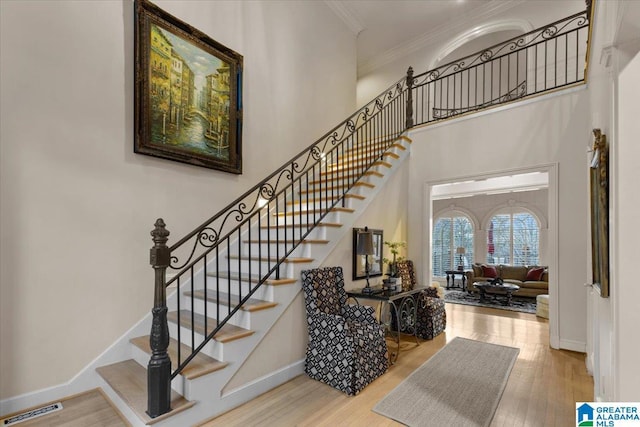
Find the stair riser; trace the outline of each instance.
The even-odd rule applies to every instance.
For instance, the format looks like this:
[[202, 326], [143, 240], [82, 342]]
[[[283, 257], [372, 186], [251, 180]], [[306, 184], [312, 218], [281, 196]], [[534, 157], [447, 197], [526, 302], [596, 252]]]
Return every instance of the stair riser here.
[[[248, 288], [255, 289], [257, 283], [251, 282], [226, 279], [221, 279], [218, 281], [215, 277], [209, 276], [207, 282], [208, 293], [215, 294], [218, 284], [220, 292], [230, 293], [236, 295], [241, 291], [244, 296], [251, 290]], [[273, 295], [272, 286], [264, 284], [258, 288], [254, 294], [254, 298], [271, 301], [271, 296]]]
[[325, 222], [336, 223], [341, 223], [341, 216], [342, 212], [328, 212], [322, 219], [322, 213], [327, 211], [327, 207], [325, 203], [322, 210], [315, 211], [306, 211], [306, 207], [302, 208], [302, 212], [298, 206], [292, 208], [288, 206], [287, 215], [279, 215], [277, 218], [277, 225], [315, 224], [314, 223], [321, 220]]
[[[338, 207], [353, 208], [354, 199], [350, 198], [347, 198], [334, 204], [334, 200], [324, 200], [324, 198], [322, 202], [312, 200], [308, 203], [306, 195], [303, 195], [302, 200], [303, 209], [316, 210], [321, 211], [319, 210], [325, 211], [333, 206]], [[297, 203], [295, 209], [299, 209]]]
[[[206, 303], [200, 299], [194, 299], [194, 312], [204, 315], [205, 311], [205, 304], [207, 307], [207, 316], [215, 318], [223, 319], [229, 314], [230, 308], [226, 305], [226, 301], [221, 301], [219, 306], [211, 302]], [[229, 323], [246, 329], [251, 329], [251, 313], [241, 310], [240, 310], [234, 314], [229, 321]]]
[[[231, 318], [229, 322], [234, 325], [247, 329], [255, 331], [259, 329], [264, 325], [261, 323], [265, 317], [265, 312], [271, 308], [267, 308], [262, 310], [250, 311], [238, 310]], [[216, 305], [212, 302], [206, 303], [209, 317], [217, 317], [216, 310]], [[195, 311], [201, 314], [204, 314], [205, 301], [201, 300], [195, 300]], [[221, 304], [219, 308], [219, 318], [221, 319], [227, 316], [230, 310], [228, 306]]]
[[[135, 345], [132, 345], [132, 352], [131, 356], [136, 362], [146, 369], [148, 365], [150, 359], [150, 355], [145, 352]], [[177, 375], [171, 382], [171, 388], [178, 393], [184, 397], [185, 382], [188, 381], [181, 375]]]
[[[244, 248], [243, 255], [248, 256], [267, 256], [279, 253], [284, 253], [292, 248], [292, 242], [287, 242], [287, 244], [276, 244], [274, 243], [270, 244], [264, 243], [260, 244], [256, 243], [245, 243]], [[297, 257], [311, 257], [312, 245], [303, 243], [301, 243], [290, 256]]]
[[[275, 285], [263, 284], [257, 289], [253, 295], [254, 298], [266, 301], [279, 301], [280, 296], [290, 287], [299, 287], [300, 285], [296, 283], [291, 283], [293, 284]], [[249, 291], [249, 282], [239, 282], [235, 280], [231, 280], [231, 287], [230, 292], [226, 283], [220, 287], [220, 291], [233, 294], [238, 295], [240, 285], [242, 288], [242, 295], [247, 295]], [[210, 280], [208, 288], [210, 292], [215, 292], [216, 286], [216, 282], [214, 278], [209, 278]], [[255, 289], [256, 283], [251, 282], [252, 289]]]
[[[234, 371], [228, 365], [227, 368], [221, 370], [213, 373], [213, 375], [208, 375], [185, 382], [185, 388], [184, 395], [187, 399], [194, 400], [203, 400], [201, 396], [210, 396], [214, 390], [217, 393], [222, 394], [222, 388], [227, 382]], [[245, 338], [225, 343], [224, 352], [229, 361], [237, 360], [250, 353], [255, 347], [257, 343], [255, 336], [250, 336]], [[186, 425], [195, 425], [192, 423], [187, 424], [176, 424], [181, 426]]]
[[[307, 193], [302, 193], [302, 197], [307, 197], [316, 198], [320, 197], [325, 198], [332, 199], [340, 197], [347, 189], [346, 188], [334, 189], [333, 194], [331, 191], [324, 188], [320, 189], [315, 187], [310, 187]], [[371, 189], [368, 187], [355, 186], [348, 191], [349, 193], [357, 195], [365, 195]]]
[[[207, 355], [221, 361], [225, 361], [224, 357], [225, 351], [225, 346], [228, 354], [229, 349], [234, 347], [235, 343], [243, 340], [241, 339], [230, 341], [223, 343], [219, 342], [214, 339], [208, 342], [203, 349], [202, 352]], [[191, 331], [181, 326], [181, 342], [190, 347], [192, 346], [191, 335]], [[169, 322], [169, 329], [171, 337], [177, 340], [177, 326], [174, 322]], [[196, 347], [202, 342], [204, 337], [200, 334], [196, 332], [194, 335], [195, 339]]]
[[260, 230], [260, 240], [283, 240], [287, 239], [288, 240], [305, 238], [310, 239], [325, 239], [326, 233], [325, 227], [321, 226], [311, 230], [308, 235], [304, 236], [308, 229], [307, 227], [294, 227], [263, 229]]

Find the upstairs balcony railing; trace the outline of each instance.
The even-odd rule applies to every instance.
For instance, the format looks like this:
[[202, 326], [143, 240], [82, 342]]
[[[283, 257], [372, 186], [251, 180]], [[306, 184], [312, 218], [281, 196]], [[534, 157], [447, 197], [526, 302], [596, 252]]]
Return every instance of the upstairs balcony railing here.
[[[280, 277], [281, 266], [308, 235], [344, 197], [401, 134], [414, 126], [429, 124], [514, 101], [583, 83], [585, 79], [590, 21], [590, 0], [587, 0], [587, 10], [432, 70], [414, 76], [412, 69], [400, 80], [219, 212], [171, 246], [167, 246], [169, 234], [162, 219], [158, 219], [152, 232], [154, 246], [151, 250], [151, 264], [155, 271], [155, 290], [151, 338], [152, 357], [148, 365], [148, 414], [153, 418], [170, 411], [171, 380], [175, 378], [268, 279]], [[190, 354], [182, 354], [178, 345], [176, 367], [172, 372], [168, 351], [169, 335], [166, 287], [174, 283], [178, 290], [175, 301], [176, 341], [188, 345]], [[202, 313], [196, 314], [196, 293], [205, 301], [213, 302], [213, 309], [206, 302], [202, 306]]]
[[411, 84], [412, 88], [416, 126], [430, 123], [514, 101], [583, 83], [586, 75], [586, 58], [589, 34], [589, 9], [452, 62], [415, 76]]

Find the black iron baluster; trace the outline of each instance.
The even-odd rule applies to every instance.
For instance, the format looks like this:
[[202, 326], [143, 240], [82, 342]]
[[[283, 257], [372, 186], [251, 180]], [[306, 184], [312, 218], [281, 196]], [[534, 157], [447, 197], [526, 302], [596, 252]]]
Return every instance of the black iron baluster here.
[[579, 50], [579, 30], [577, 30], [576, 33], [576, 76], [576, 80], [574, 81], [578, 81], [579, 65], [579, 58], [578, 54]]
[[[569, 34], [566, 34], [564, 38], [565, 42], [565, 84], [569, 84], [568, 77], [568, 38]], [[576, 57], [578, 54], [578, 52], [576, 52]]]
[[543, 90], [546, 90], [548, 86], [548, 80], [547, 71], [548, 65], [547, 61], [548, 57], [548, 41], [545, 41], [544, 46], [544, 83]]
[[[219, 292], [220, 288], [220, 265], [219, 261], [220, 259], [219, 246], [216, 246], [216, 304], [216, 328], [220, 322], [220, 314], [219, 310], [220, 306], [219, 302], [220, 300]], [[228, 278], [226, 279], [231, 282], [231, 271], [228, 269], [227, 274]]]
[[160, 218], [154, 223], [155, 227], [151, 234], [154, 245], [150, 251], [150, 263], [154, 270], [155, 276], [153, 317], [150, 338], [150, 346], [152, 353], [147, 369], [147, 384], [148, 390], [147, 413], [150, 417], [154, 418], [171, 411], [171, 362], [167, 351], [169, 344], [169, 336], [167, 316], [166, 293], [166, 269], [170, 264], [171, 253], [166, 244], [170, 232], [166, 230], [164, 221]]
[[[190, 288], [191, 292], [190, 297], [191, 319], [191, 340], [192, 346], [191, 351], [193, 352], [196, 346], [195, 345], [195, 309], [194, 302], [195, 304], [194, 285], [194, 281], [193, 266], [190, 269]], [[178, 299], [180, 296], [178, 293]]]
[[557, 87], [557, 81], [558, 61], [558, 51], [557, 53], [558, 45], [558, 37], [554, 38], [554, 87]]
[[[241, 226], [237, 230], [238, 254], [238, 262], [240, 277], [242, 277], [242, 259], [244, 258], [242, 254], [242, 241]], [[231, 286], [231, 281], [228, 281], [228, 310], [230, 311], [232, 307], [231, 300], [232, 289]], [[250, 278], [250, 274], [251, 270], [252, 260], [250, 256], [246, 257], [248, 278]], [[242, 298], [242, 279], [238, 283], [238, 290], [239, 300], [243, 299]]]
[[205, 253], [204, 262], [204, 270], [203, 268], [204, 276], [204, 314], [205, 336], [209, 335], [208, 334], [208, 297], [208, 285], [207, 264], [208, 264], [207, 260], [207, 256]]

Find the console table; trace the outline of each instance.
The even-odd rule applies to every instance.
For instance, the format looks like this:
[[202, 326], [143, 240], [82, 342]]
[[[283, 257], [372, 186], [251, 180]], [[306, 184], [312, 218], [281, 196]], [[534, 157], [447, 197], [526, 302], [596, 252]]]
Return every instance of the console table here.
[[[419, 297], [426, 288], [420, 287], [405, 291], [399, 290], [387, 290], [379, 286], [373, 288], [373, 292], [369, 293], [363, 293], [361, 289], [355, 289], [347, 291], [347, 295], [355, 300], [359, 305], [359, 299], [365, 299], [379, 302], [381, 305], [378, 321], [385, 326], [387, 333], [393, 337], [398, 349], [395, 353], [389, 351], [389, 359], [392, 364], [396, 362], [400, 352], [400, 335], [403, 334], [413, 335], [418, 346], [419, 344], [416, 325], [417, 315], [417, 305], [419, 302]], [[384, 304], [389, 310], [388, 315], [383, 314]], [[395, 319], [395, 332], [392, 324]]]
[[[457, 288], [461, 289], [466, 290], [466, 275], [464, 271], [458, 270], [445, 270], [447, 282], [446, 289]], [[455, 285], [455, 279], [456, 275], [460, 275], [461, 277], [462, 287]]]

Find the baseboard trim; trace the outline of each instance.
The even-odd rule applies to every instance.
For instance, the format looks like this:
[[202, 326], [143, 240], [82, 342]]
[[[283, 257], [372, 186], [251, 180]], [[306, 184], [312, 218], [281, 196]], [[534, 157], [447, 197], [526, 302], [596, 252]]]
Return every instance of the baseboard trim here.
[[561, 349], [573, 351], [575, 352], [586, 353], [586, 343], [584, 342], [575, 341], [571, 340], [563, 340], [561, 339], [559, 343], [559, 348]]
[[56, 400], [60, 400], [61, 396], [65, 396], [69, 395], [69, 382], [39, 390], [8, 398], [4, 400], [0, 401], [0, 417], [17, 412], [43, 404], [43, 402], [48, 402]]
[[263, 394], [284, 383], [304, 373], [304, 359], [302, 359], [248, 383], [226, 392], [224, 389], [219, 404], [220, 411], [214, 415], [201, 422], [203, 424], [212, 420]]
[[238, 399], [250, 400], [296, 377], [304, 372], [304, 359], [302, 359], [243, 385], [229, 391], [223, 390], [222, 398]]

